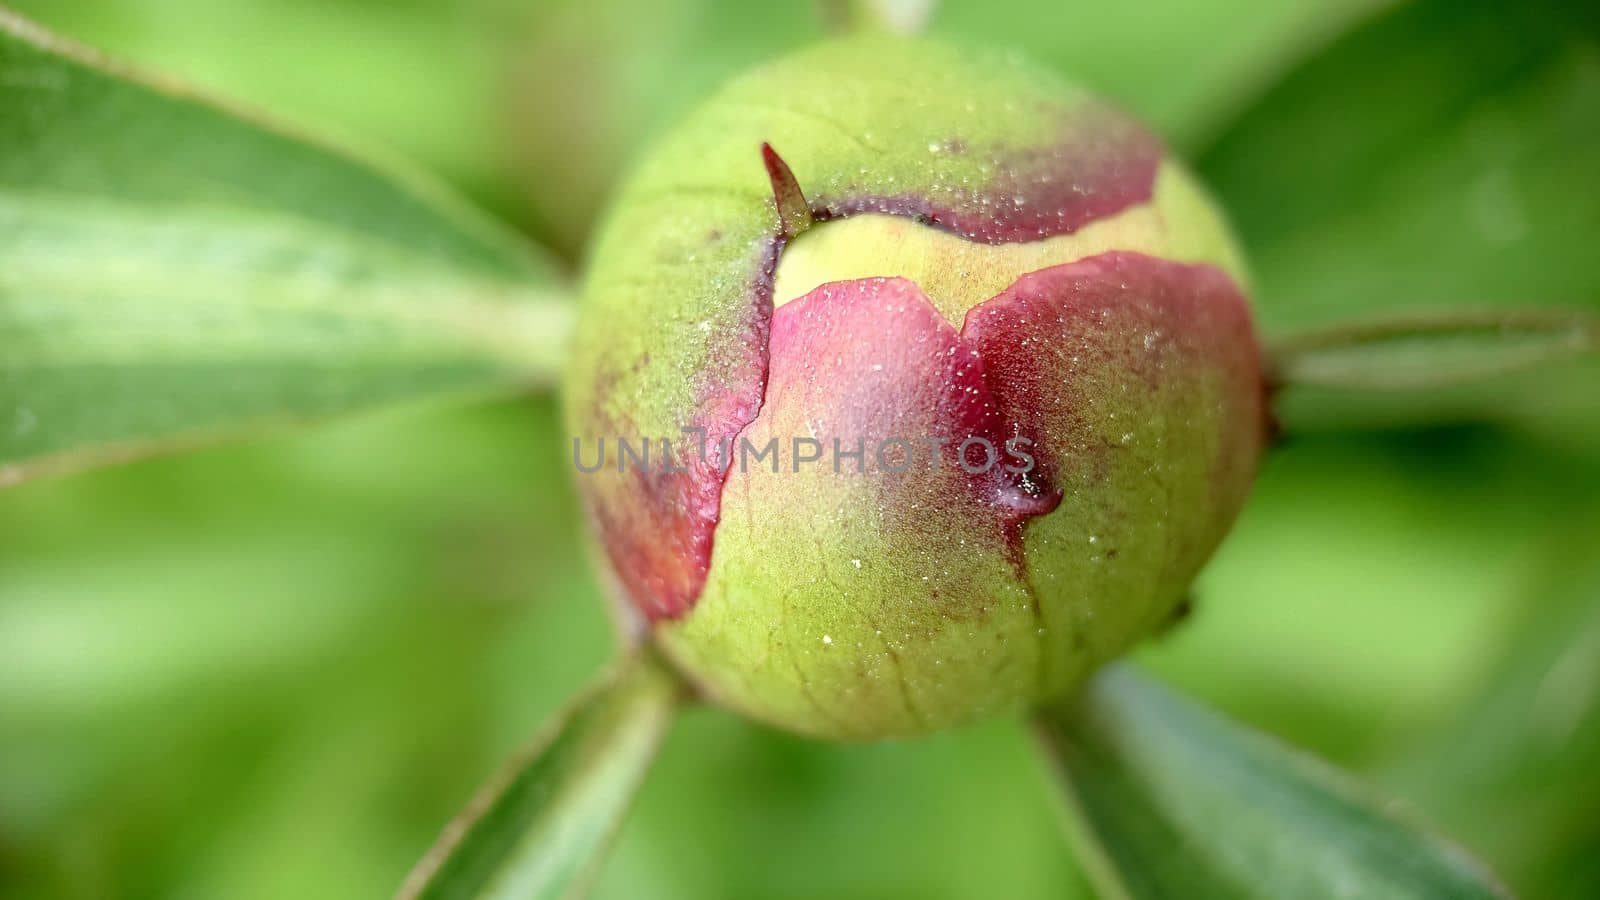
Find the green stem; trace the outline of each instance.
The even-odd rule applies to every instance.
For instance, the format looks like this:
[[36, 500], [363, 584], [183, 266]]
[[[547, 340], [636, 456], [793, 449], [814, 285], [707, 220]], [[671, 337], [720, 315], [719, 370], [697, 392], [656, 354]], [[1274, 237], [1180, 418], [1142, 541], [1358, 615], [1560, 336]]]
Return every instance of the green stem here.
[[917, 34], [924, 30], [934, 11], [936, 0], [821, 0], [819, 6], [825, 26], [834, 33], [847, 33], [861, 31], [886, 31], [905, 35]]

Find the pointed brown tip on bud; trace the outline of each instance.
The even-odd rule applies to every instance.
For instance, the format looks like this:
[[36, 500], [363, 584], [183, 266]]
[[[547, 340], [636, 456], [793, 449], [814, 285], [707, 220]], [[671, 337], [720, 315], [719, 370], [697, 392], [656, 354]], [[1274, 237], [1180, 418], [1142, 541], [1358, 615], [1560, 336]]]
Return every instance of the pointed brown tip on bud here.
[[791, 169], [769, 143], [763, 143], [761, 149], [763, 160], [772, 188], [783, 238], [793, 238], [811, 226], [813, 219], [808, 203]]

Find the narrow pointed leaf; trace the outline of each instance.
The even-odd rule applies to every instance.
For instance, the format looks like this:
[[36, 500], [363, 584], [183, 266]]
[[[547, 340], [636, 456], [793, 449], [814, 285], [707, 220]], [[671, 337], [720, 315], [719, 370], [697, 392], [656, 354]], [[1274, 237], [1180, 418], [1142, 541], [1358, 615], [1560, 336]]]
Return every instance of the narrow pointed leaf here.
[[1370, 319], [1340, 327], [1301, 333], [1269, 343], [1273, 376], [1279, 391], [1274, 410], [1288, 429], [1339, 423], [1415, 423], [1465, 414], [1498, 394], [1526, 392], [1530, 381], [1547, 381], [1600, 365], [1600, 315], [1580, 310], [1488, 310], [1439, 312]]
[[1558, 415], [1570, 419], [1576, 414], [1558, 390], [1538, 386], [1579, 383], [1600, 369], [1600, 316], [1584, 310], [1581, 309], [1443, 311], [1364, 319], [1351, 324], [1303, 332], [1268, 342], [1275, 385], [1274, 413], [1289, 432], [1322, 428], [1420, 424], [1481, 417], [1481, 411], [1516, 403], [1525, 417], [1544, 397], [1552, 400]]
[[1086, 855], [1090, 873], [1104, 897], [1138, 900], [1259, 897], [1307, 900], [1344, 897], [1458, 900], [1507, 896], [1482, 867], [1453, 846], [1389, 814], [1348, 777], [1269, 738], [1248, 731], [1176, 695], [1124, 666], [1105, 671], [1077, 700], [1040, 713], [1037, 729], [1068, 797], [1073, 830]]
[[1433, 314], [1371, 321], [1279, 340], [1272, 346], [1273, 368], [1280, 385], [1315, 385], [1363, 389], [1422, 388], [1483, 379], [1585, 353], [1600, 352], [1600, 317], [1577, 312], [1547, 312], [1485, 311], [1477, 313]]
[[0, 484], [402, 401], [490, 392], [548, 379], [558, 365], [568, 314], [558, 276], [531, 249], [417, 176], [368, 162], [199, 98], [182, 88], [131, 75], [0, 10]]
[[450, 825], [400, 889], [398, 900], [466, 900], [470, 898], [533, 900], [582, 896], [591, 882], [674, 717], [682, 695], [681, 684], [647, 652], [628, 658], [601, 684], [558, 717], [534, 743], [489, 783], [455, 822]]

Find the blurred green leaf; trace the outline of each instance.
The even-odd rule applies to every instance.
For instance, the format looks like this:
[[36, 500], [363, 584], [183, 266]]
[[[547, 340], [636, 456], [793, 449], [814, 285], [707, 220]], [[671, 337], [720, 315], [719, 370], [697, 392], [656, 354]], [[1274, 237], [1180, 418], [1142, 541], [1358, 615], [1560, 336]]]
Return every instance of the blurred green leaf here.
[[1354, 23], [1396, 0], [1323, 0], [1314, 4], [1292, 0], [1146, 0], [1136, 3], [1064, 3], [1059, 0], [943, 0], [935, 10], [932, 32], [952, 38], [1020, 48], [1142, 117], [1184, 153], [1208, 143], [1284, 71]]
[[627, 658], [602, 686], [578, 701], [480, 793], [412, 873], [398, 895], [406, 900], [491, 897], [512, 900], [571, 897], [585, 893], [597, 873], [602, 854], [612, 840], [673, 719], [682, 694], [682, 684], [647, 651]]
[[9, 0], [3, 5], [44, 26], [133, 63], [177, 76], [184, 82], [240, 100], [314, 129], [315, 133], [351, 134], [394, 150], [467, 193], [478, 204], [509, 218], [518, 214], [503, 155], [499, 91], [517, 38], [533, 9], [549, 0], [229, 0], [225, 3], [202, 0]]
[[[1201, 159], [1201, 170], [1233, 214], [1257, 271], [1259, 318], [1268, 335], [1290, 335], [1376, 314], [1411, 314], [1444, 308], [1513, 309], [1551, 308], [1600, 309], [1600, 262], [1590, 238], [1600, 229], [1600, 155], [1600, 20], [1594, 5], [1484, 0], [1427, 0], [1398, 7], [1350, 33], [1294, 70], [1226, 131]], [[1565, 439], [1600, 440], [1600, 364], [1576, 359], [1544, 371], [1522, 371], [1492, 386], [1380, 397], [1319, 389], [1293, 397], [1295, 418], [1321, 425], [1363, 427], [1489, 419], [1534, 425]]]
[[1451, 846], [1388, 815], [1343, 774], [1321, 762], [1225, 721], [1123, 666], [1101, 673], [1083, 696], [1039, 714], [1041, 743], [1054, 755], [1089, 869], [1103, 896], [1133, 898], [1339, 897], [1390, 898], [1487, 898], [1507, 896], [1473, 860]]
[[158, 83], [125, 74], [8, 13], [0, 12], [0, 343], [0, 484], [390, 403], [503, 390], [549, 378], [558, 364], [569, 312], [556, 273], [527, 247], [414, 174], [366, 163]]
[[1391, 763], [1381, 776], [1398, 794], [1412, 799], [1491, 860], [1525, 896], [1572, 897], [1600, 895], [1596, 850], [1600, 848], [1600, 551], [1600, 526], [1590, 517], [1563, 530], [1545, 554], [1543, 571], [1519, 592], [1522, 603], [1501, 630], [1501, 644], [1479, 682], [1462, 697], [1452, 718]]
[[6, 899], [179, 896], [263, 900], [389, 896], [468, 795], [615, 652], [613, 632], [585, 562], [554, 398], [542, 397], [355, 418], [328, 427], [17, 486], [0, 493], [0, 869]]
[[1549, 538], [1593, 517], [1600, 502], [1600, 470], [1592, 453], [1561, 454], [1541, 440], [1481, 425], [1369, 435], [1315, 432], [1292, 436], [1268, 456], [1246, 509], [1196, 583], [1194, 614], [1180, 626], [1138, 650], [1139, 661], [1162, 680], [1252, 726], [1270, 732], [1341, 766], [1363, 771], [1438, 722], [1483, 675], [1502, 639], [1508, 612], [1523, 604], [1527, 573], [1542, 568]]
[[1600, 157], [1591, 151], [1600, 141], [1600, 53], [1595, 6], [1543, 0], [1509, 5], [1491, 0], [1426, 0], [1400, 6], [1349, 34], [1293, 71], [1238, 120], [1199, 160], [1202, 173], [1233, 214], [1258, 274], [1259, 316], [1270, 333], [1341, 323], [1356, 314], [1411, 311], [1442, 307], [1600, 307], [1600, 257], [1592, 252], [1592, 236], [1600, 227]]

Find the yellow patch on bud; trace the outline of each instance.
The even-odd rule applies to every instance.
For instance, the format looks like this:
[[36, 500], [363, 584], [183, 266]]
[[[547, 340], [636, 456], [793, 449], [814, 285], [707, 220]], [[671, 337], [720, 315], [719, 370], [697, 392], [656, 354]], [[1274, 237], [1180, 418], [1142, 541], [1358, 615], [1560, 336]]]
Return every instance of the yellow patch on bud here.
[[1242, 257], [1204, 192], [1187, 172], [1171, 161], [1165, 161], [1158, 174], [1151, 201], [1092, 222], [1072, 233], [1028, 242], [997, 244], [978, 243], [900, 215], [862, 214], [814, 225], [785, 246], [775, 275], [774, 306], [782, 306], [825, 283], [875, 277], [904, 277], [919, 285], [945, 319], [959, 328], [967, 311], [1004, 290], [1024, 274], [1115, 250], [1134, 251], [1179, 262], [1215, 264], [1242, 285], [1247, 284]]

